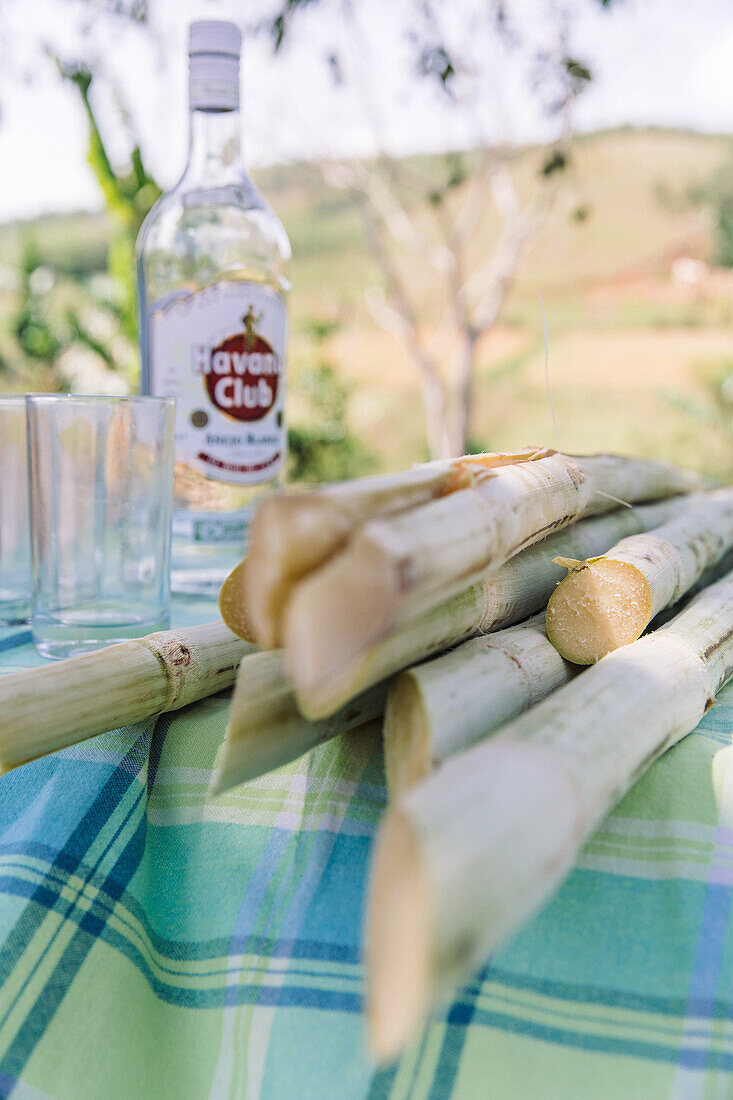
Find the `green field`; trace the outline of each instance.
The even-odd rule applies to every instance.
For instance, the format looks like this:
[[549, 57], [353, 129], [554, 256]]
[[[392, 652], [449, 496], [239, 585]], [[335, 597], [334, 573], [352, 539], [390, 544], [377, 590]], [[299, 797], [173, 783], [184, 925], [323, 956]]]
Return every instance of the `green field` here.
[[[733, 271], [679, 265], [681, 257], [707, 261], [712, 252], [712, 212], [689, 198], [690, 191], [731, 158], [732, 144], [727, 138], [668, 131], [614, 131], [579, 139], [565, 190], [522, 264], [497, 326], [482, 339], [471, 431], [472, 444], [488, 448], [513, 448], [525, 443], [554, 443], [545, 383], [542, 320], [537, 294], [541, 293], [548, 315], [551, 383], [561, 443], [567, 451], [616, 450], [666, 458], [729, 478], [733, 467]], [[366, 248], [358, 210], [347, 195], [326, 189], [314, 169], [300, 164], [259, 173], [258, 182], [285, 223], [293, 244], [291, 366], [296, 375], [317, 356], [333, 363], [350, 388], [349, 427], [372, 449], [381, 468], [399, 467], [426, 456], [415, 368], [403, 348], [373, 323], [364, 305], [364, 291], [381, 278]], [[32, 228], [45, 264], [82, 277], [103, 265], [109, 226], [101, 215], [44, 218]], [[0, 254], [7, 269], [17, 256], [24, 227], [0, 226]], [[6, 279], [0, 292], [0, 351], [2, 355], [3, 310], [11, 309], [13, 292]], [[312, 336], [313, 322], [333, 324], [333, 331], [316, 350]], [[529, 176], [537, 156], [531, 149], [519, 160], [519, 174]], [[474, 243], [478, 254], [491, 246], [492, 226]], [[426, 292], [425, 332], [435, 324]], [[293, 414], [304, 415], [296, 399]]]

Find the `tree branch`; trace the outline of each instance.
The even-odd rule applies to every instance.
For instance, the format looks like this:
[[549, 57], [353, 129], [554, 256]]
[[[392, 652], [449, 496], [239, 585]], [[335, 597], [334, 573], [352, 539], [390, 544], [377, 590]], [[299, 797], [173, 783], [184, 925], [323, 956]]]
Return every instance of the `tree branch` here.
[[416, 315], [400, 274], [384, 242], [379, 221], [374, 211], [367, 202], [362, 202], [362, 208], [369, 247], [382, 272], [390, 301], [381, 303], [372, 295], [366, 299], [375, 321], [403, 342], [418, 367], [429, 447], [433, 455], [446, 455], [445, 422], [445, 403], [443, 389], [437, 364], [421, 343]]

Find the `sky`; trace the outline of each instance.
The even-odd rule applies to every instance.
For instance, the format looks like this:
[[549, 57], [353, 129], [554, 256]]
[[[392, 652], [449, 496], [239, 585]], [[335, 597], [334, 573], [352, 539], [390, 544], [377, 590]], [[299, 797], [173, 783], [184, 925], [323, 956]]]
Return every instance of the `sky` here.
[[[474, 75], [458, 86], [459, 109], [414, 76], [408, 25], [399, 20], [408, 7], [389, 0], [353, 0], [354, 21], [348, 25], [336, 16], [336, 0], [323, 0], [304, 12], [284, 50], [275, 59], [266, 36], [247, 37], [242, 72], [244, 149], [252, 167], [289, 159], [432, 150], [495, 140], [522, 142], [553, 139], [560, 123], [538, 107], [525, 55], [507, 52], [475, 31], [482, 0], [437, 0], [443, 35]], [[76, 91], [61, 81], [47, 52], [93, 61], [101, 73], [94, 90], [105, 135], [115, 156], [124, 156], [121, 102], [158, 181], [169, 187], [183, 170], [187, 139], [185, 32], [190, 18], [232, 18], [241, 24], [276, 9], [275, 0], [150, 0], [150, 27], [143, 31], [110, 17], [100, 19], [86, 36], [81, 29], [95, 0], [0, 0], [0, 221], [50, 211], [100, 208], [100, 194], [86, 161], [87, 129]], [[575, 126], [582, 131], [625, 124], [675, 126], [733, 134], [733, 1], [722, 0], [616, 0], [610, 11], [602, 11], [596, 0], [554, 0], [567, 15], [568, 53], [591, 66], [595, 79], [576, 105]], [[529, 48], [554, 48], [558, 34], [558, 18], [547, 14], [553, 0], [506, 0], [509, 11]], [[335, 87], [324, 59], [335, 49], [349, 78], [345, 86]]]

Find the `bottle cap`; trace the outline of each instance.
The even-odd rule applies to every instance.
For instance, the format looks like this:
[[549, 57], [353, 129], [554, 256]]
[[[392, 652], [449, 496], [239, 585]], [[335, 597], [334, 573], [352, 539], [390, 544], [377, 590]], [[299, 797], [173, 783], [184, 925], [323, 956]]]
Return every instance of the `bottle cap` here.
[[192, 23], [189, 30], [189, 96], [191, 108], [197, 110], [220, 111], [236, 110], [239, 105], [239, 61], [241, 45], [241, 32], [233, 22], [205, 20]]
[[241, 50], [241, 32], [238, 26], [232, 22], [217, 20], [201, 20], [190, 23], [189, 32], [189, 56], [204, 54], [225, 55], [239, 58]]

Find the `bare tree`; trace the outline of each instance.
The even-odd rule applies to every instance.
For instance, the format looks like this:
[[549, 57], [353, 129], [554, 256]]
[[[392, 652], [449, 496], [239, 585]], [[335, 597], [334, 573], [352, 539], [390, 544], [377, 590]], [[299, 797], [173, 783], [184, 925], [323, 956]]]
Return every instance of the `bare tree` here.
[[[565, 184], [571, 153], [573, 105], [591, 79], [591, 72], [571, 50], [572, 13], [563, 0], [449, 0], [368, 0], [260, 0], [269, 17], [252, 28], [270, 32], [276, 51], [286, 48], [300, 19], [321, 23], [317, 44], [333, 80], [333, 104], [337, 114], [338, 95], [356, 92], [372, 135], [370, 156], [322, 156], [316, 163], [328, 184], [351, 192], [363, 217], [367, 243], [382, 277], [379, 284], [368, 289], [365, 303], [375, 321], [402, 343], [419, 374], [428, 447], [435, 457], [465, 452], [480, 341], [496, 322], [525, 255]], [[140, 196], [158, 193], [133, 142], [130, 170], [112, 171], [90, 103], [85, 65], [61, 69], [79, 88], [90, 122], [92, 161], [105, 194], [127, 227], [130, 213], [144, 214]], [[452, 150], [428, 158], [400, 156], [394, 123], [401, 123], [404, 138], [404, 99], [385, 107], [384, 83], [388, 65], [402, 73], [402, 93], [424, 102], [420, 125], [429, 132], [430, 111], [442, 121], [442, 133], [432, 146]], [[511, 101], [518, 93], [520, 75], [540, 113], [554, 121], [553, 141], [528, 157], [513, 140]], [[82, 39], [100, 24], [133, 23], [150, 33], [146, 0], [83, 0], [80, 6], [61, 0], [78, 14]], [[583, 0], [588, 7], [609, 6], [611, 0]], [[385, 50], [385, 34], [401, 48]], [[130, 251], [130, 233], [121, 243]]]
[[[341, 44], [326, 55], [336, 85], [356, 85], [372, 127], [377, 155], [367, 158], [322, 159], [318, 164], [328, 185], [349, 190], [359, 203], [369, 248], [382, 276], [381, 286], [370, 288], [365, 301], [374, 321], [401, 341], [419, 373], [427, 442], [433, 457], [446, 457], [466, 451], [479, 340], [496, 322], [523, 257], [551, 209], [569, 164], [574, 102], [592, 78], [589, 68], [569, 52], [570, 14], [553, 0], [531, 7], [540, 29], [513, 21], [504, 0], [467, 0], [459, 5], [420, 0], [399, 7], [393, 30], [409, 43], [415, 77], [439, 109], [459, 119], [464, 149], [426, 159], [389, 156], [381, 143], [388, 128], [375, 82], [382, 80], [383, 68], [373, 55], [364, 21], [364, 8], [347, 0], [318, 5], [332, 21], [336, 10], [342, 27]], [[496, 123], [504, 109], [500, 67], [524, 73], [542, 113], [555, 119], [555, 140], [541, 151], [532, 178], [518, 182], [517, 164], [522, 156], [516, 145], [496, 141]], [[291, 22], [309, 1], [289, 0], [269, 26], [278, 50], [291, 32]]]

